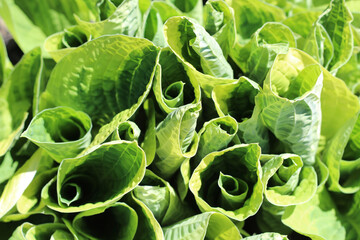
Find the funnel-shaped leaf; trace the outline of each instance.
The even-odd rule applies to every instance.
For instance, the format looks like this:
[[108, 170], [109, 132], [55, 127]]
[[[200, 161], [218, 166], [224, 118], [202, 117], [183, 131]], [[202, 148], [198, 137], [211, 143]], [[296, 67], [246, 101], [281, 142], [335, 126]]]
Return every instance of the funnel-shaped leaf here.
[[122, 34], [134, 37], [140, 35], [141, 15], [140, 8], [138, 0], [124, 0], [122, 3], [108, 19], [100, 22], [87, 22], [77, 19], [77, 25], [64, 29], [64, 31], [51, 35], [45, 40], [44, 47], [50, 54], [54, 60], [58, 62], [66, 55], [78, 47], [92, 40], [101, 36], [107, 35]]
[[93, 148], [89, 153], [80, 156], [76, 158], [63, 160], [59, 167], [57, 178], [49, 182], [44, 188], [42, 192], [42, 197], [50, 208], [62, 212], [78, 212], [99, 207], [105, 206], [118, 200], [124, 195], [135, 187], [142, 179], [145, 173], [145, 154], [136, 142], [114, 141]]
[[168, 113], [172, 112], [177, 108], [184, 105], [192, 103], [196, 103], [200, 102], [200, 89], [198, 83], [190, 79], [182, 63], [178, 61], [176, 55], [168, 48], [163, 48], [160, 55], [159, 59], [159, 63], [157, 66], [155, 78], [154, 80], [153, 91], [161, 109]]
[[47, 223], [36, 225], [30, 224], [32, 223], [25, 222], [16, 229], [13, 234], [10, 240], [45, 240], [49, 239], [58, 240], [73, 240], [77, 239], [74, 236], [64, 224], [60, 223]]
[[76, 215], [73, 221], [73, 225], [74, 229], [80, 233], [88, 239], [101, 239], [106, 240], [129, 239], [133, 239], [135, 235], [137, 227], [138, 220], [138, 216], [134, 210], [125, 203], [115, 203], [110, 205], [85, 211]]
[[60, 162], [66, 158], [73, 158], [90, 144], [91, 138], [91, 131], [92, 125], [91, 120], [88, 115], [80, 111], [76, 111], [69, 107], [58, 107], [44, 110], [36, 115], [32, 120], [28, 128], [21, 136], [25, 137], [43, 149], [58, 162]]
[[198, 149], [195, 156], [192, 158], [183, 162], [180, 169], [180, 173], [178, 176], [177, 186], [179, 194], [182, 200], [184, 200], [188, 192], [189, 182], [192, 173], [197, 166], [204, 157], [208, 154], [212, 152], [221, 150], [227, 147], [230, 142], [235, 138], [238, 128], [238, 124], [235, 119], [229, 116], [215, 118], [205, 123], [202, 128], [199, 132], [199, 142]]
[[125, 140], [129, 141], [138, 140], [140, 134], [140, 130], [139, 128], [134, 122], [130, 121], [121, 122], [115, 131], [112, 135], [112, 140]]
[[211, 153], [204, 157], [192, 175], [190, 180], [189, 187], [194, 196], [197, 203], [201, 211], [216, 211], [222, 213], [231, 218], [242, 221], [256, 213], [262, 204], [263, 198], [263, 185], [261, 180], [260, 151], [260, 147], [256, 144], [250, 144], [248, 145], [236, 145], [220, 151]]
[[314, 164], [316, 151], [320, 136], [321, 113], [320, 98], [323, 82], [323, 74], [319, 65], [313, 64], [305, 67], [301, 57], [302, 53], [294, 49], [287, 54], [282, 54], [278, 55], [264, 83], [264, 88], [263, 93], [258, 95], [256, 99], [256, 104], [262, 109], [261, 116], [265, 126], [285, 145], [285, 149], [290, 149], [290, 151], [301, 156], [305, 164], [309, 165]]
[[291, 154], [283, 154], [278, 156], [264, 155], [261, 158], [263, 174], [263, 179], [262, 179], [265, 189], [264, 193], [267, 201], [276, 206], [285, 206], [301, 204], [307, 202], [315, 195], [317, 188], [317, 176], [313, 167], [307, 166], [303, 166], [303, 162], [299, 156]]

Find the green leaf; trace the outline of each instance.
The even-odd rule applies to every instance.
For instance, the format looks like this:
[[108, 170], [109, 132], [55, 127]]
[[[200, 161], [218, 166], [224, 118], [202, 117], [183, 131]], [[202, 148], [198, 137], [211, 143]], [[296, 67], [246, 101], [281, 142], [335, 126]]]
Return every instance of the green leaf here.
[[73, 225], [74, 229], [80, 233], [88, 239], [133, 239], [135, 235], [137, 227], [138, 216], [134, 209], [133, 209], [124, 203], [116, 203], [109, 205], [89, 210], [82, 212], [76, 215], [73, 221]]
[[207, 122], [205, 122], [202, 128], [199, 132], [199, 140], [198, 149], [195, 156], [192, 158], [183, 162], [180, 168], [180, 173], [177, 177], [177, 186], [179, 194], [181, 199], [184, 200], [188, 192], [189, 185], [189, 181], [192, 173], [196, 167], [204, 157], [208, 154], [212, 152], [221, 150], [227, 147], [230, 142], [235, 138], [238, 129], [238, 125], [235, 119], [229, 116], [225, 116], [223, 117], [215, 118]]
[[357, 167], [360, 161], [359, 149], [359, 144], [356, 136], [359, 134], [360, 119], [358, 113], [344, 125], [328, 142], [324, 152], [323, 159], [329, 170], [329, 174], [328, 189], [332, 191], [345, 193], [347, 194], [354, 193], [360, 190], [360, 179], [358, 173], [359, 171]]
[[235, 225], [225, 216], [219, 213], [211, 212], [207, 212], [205, 213], [199, 214], [189, 218], [170, 226], [163, 229], [164, 231], [165, 239], [197, 239], [201, 240], [206, 239], [235, 239], [233, 240], [241, 239], [241, 235]]
[[37, 173], [50, 168], [52, 164], [52, 159], [45, 153], [40, 149], [35, 152], [33, 156], [29, 159], [17, 170], [13, 176], [7, 183], [4, 189], [0, 198], [0, 220], [4, 216], [13, 208], [24, 193], [35, 177]]
[[296, 35], [297, 45], [299, 49], [303, 49], [304, 44], [306, 39], [309, 35], [310, 33], [313, 29], [313, 25], [321, 14], [315, 11], [304, 11], [299, 13], [298, 13], [291, 16], [282, 21], [282, 23], [290, 28]]
[[179, 11], [186, 16], [187, 16], [194, 19], [201, 24], [202, 24], [203, 18], [202, 19], [203, 5], [203, 1], [199, 0], [190, 0], [186, 1], [178, 0], [167, 0], [165, 1], [172, 5]]
[[[210, 211], [214, 211], [222, 213], [232, 219], [242, 221], [255, 214], [259, 209], [263, 200], [263, 185], [261, 181], [262, 173], [259, 160], [260, 156], [260, 147], [256, 144], [246, 144], [233, 146], [221, 151], [211, 153], [204, 157], [193, 173], [190, 180], [189, 187], [194, 196], [198, 206], [202, 212]], [[247, 191], [245, 199], [236, 200], [236, 205], [229, 206], [220, 201], [224, 195], [218, 183], [219, 179], [224, 174], [232, 177], [235, 181], [231, 180], [223, 189], [229, 194], [238, 196]], [[240, 189], [239, 191], [233, 192], [236, 188], [236, 181], [239, 185], [241, 180], [241, 185], [246, 185], [248, 190]]]
[[156, 219], [162, 226], [166, 226], [174, 223], [189, 216], [189, 211], [185, 205], [180, 201], [179, 197], [169, 182], [166, 181], [159, 177], [149, 170], [147, 170], [144, 178], [141, 182], [132, 192], [133, 198], [139, 200], [148, 207]]
[[55, 107], [57, 108], [46, 109], [36, 115], [30, 123], [28, 129], [20, 136], [25, 137], [43, 149], [58, 162], [60, 162], [64, 159], [74, 157], [88, 146], [91, 140], [91, 131], [92, 125], [91, 120], [88, 115], [80, 111], [76, 111], [69, 107]]
[[162, 229], [159, 223], [155, 218], [153, 214], [149, 208], [142, 202], [134, 197], [133, 193], [131, 193], [131, 197], [126, 198], [126, 202], [135, 210], [138, 216], [138, 225], [137, 230], [135, 235], [135, 239], [159, 239], [159, 240], [164, 238]]
[[98, 0], [97, 7], [99, 8], [100, 18], [102, 20], [104, 20], [108, 18], [115, 12], [116, 8], [116, 7], [112, 1], [110, 0], [100, 0], [99, 2]]
[[8, 81], [0, 87], [0, 122], [2, 123], [0, 129], [0, 156], [4, 155], [8, 149], [10, 149], [19, 136], [23, 128], [28, 115], [33, 99], [34, 87], [35, 81], [39, 73], [41, 62], [41, 53], [40, 48], [36, 48], [24, 56], [14, 69], [9, 77]]
[[106, 35], [122, 34], [134, 37], [142, 35], [140, 27], [141, 23], [141, 14], [138, 2], [138, 0], [125, 0], [114, 12], [108, 19], [100, 22], [88, 22], [80, 19], [76, 19], [77, 25], [67, 28], [60, 32], [50, 36], [45, 40], [44, 47], [57, 62], [61, 60], [64, 56], [71, 52], [78, 47], [91, 40]]
[[302, 52], [298, 52], [298, 50], [293, 49], [287, 54], [279, 54], [275, 60], [264, 83], [264, 91], [256, 97], [256, 104], [262, 109], [261, 113], [261, 117], [265, 125], [275, 136], [279, 140], [284, 144], [286, 149], [290, 149], [294, 153], [299, 155], [307, 166], [314, 164], [317, 147], [320, 137], [321, 111], [320, 98], [323, 82], [323, 74], [319, 65], [314, 64], [304, 67], [302, 60], [299, 56]]
[[154, 103], [151, 98], [149, 98], [144, 102], [143, 106], [147, 119], [148, 119], [147, 124], [147, 130], [146, 130], [143, 142], [142, 141], [141, 146], [144, 151], [146, 155], [146, 165], [148, 166], [151, 164], [155, 157], [156, 151], [156, 125], [155, 112], [155, 108]]
[[307, 236], [317, 240], [347, 239], [346, 236], [346, 230], [342, 224], [339, 218], [339, 214], [337, 211], [334, 203], [330, 197], [328, 192], [324, 188], [318, 190], [317, 194], [309, 202], [299, 205], [291, 206], [286, 209], [284, 214], [282, 217], [282, 222], [286, 225], [290, 227], [301, 234]]
[[266, 233], [264, 233], [251, 236], [242, 239], [247, 240], [285, 240], [289, 239], [285, 236], [278, 233], [270, 232]]
[[251, 117], [255, 104], [255, 97], [260, 91], [259, 85], [246, 77], [242, 77], [235, 82], [215, 86], [212, 93], [212, 98], [214, 102], [216, 110], [219, 116], [229, 115], [233, 117], [240, 123]]
[[16, 229], [13, 233], [9, 240], [26, 240], [26, 239], [25, 235], [28, 230], [34, 226], [33, 224], [26, 222], [16, 228]]
[[[41, 107], [42, 109], [54, 106], [69, 106], [73, 108], [84, 112], [88, 114], [96, 125], [103, 125], [113, 119], [111, 126], [103, 127], [112, 129], [105, 129], [104, 140], [115, 130], [120, 121], [125, 121], [133, 114], [142, 102], [150, 89], [152, 81], [154, 68], [157, 61], [158, 50], [150, 41], [143, 39], [137, 39], [121, 35], [113, 35], [111, 36], [103, 36], [85, 44], [64, 57], [56, 66], [52, 73], [45, 91], [42, 95]], [[73, 63], [74, 60], [81, 61], [81, 67]], [[113, 51], [108, 51], [110, 47]]]
[[[321, 135], [322, 135], [329, 139], [350, 119], [360, 110], [360, 105], [357, 97], [349, 90], [344, 82], [340, 79], [334, 76], [324, 68], [320, 67], [323, 74], [323, 86], [321, 94], [321, 112], [322, 116], [321, 129]], [[318, 64], [319, 63], [305, 53], [299, 50], [290, 49], [288, 56], [294, 56], [293, 62], [298, 61], [297, 68], [300, 69], [304, 69], [304, 68], [314, 64]]]
[[112, 140], [125, 140], [129, 141], [138, 140], [138, 139], [140, 135], [140, 131], [141, 131], [138, 126], [134, 122], [130, 121], [125, 121], [121, 123], [120, 123], [115, 131], [112, 135]]
[[233, 9], [229, 7], [229, 6], [226, 2], [219, 0], [214, 0], [210, 1], [207, 1], [204, 7], [203, 11], [204, 27], [209, 34], [213, 36], [220, 46], [222, 50], [225, 57], [227, 57], [231, 51], [234, 44], [236, 35], [235, 28], [235, 24], [234, 13]]
[[165, 27], [165, 38], [167, 43], [177, 56], [190, 64], [199, 71], [215, 77], [226, 78], [233, 78], [233, 71], [227, 62], [219, 45], [214, 38], [209, 35], [203, 27], [189, 19], [184, 17], [173, 17], [166, 22]]
[[57, 169], [58, 168], [54, 168], [42, 171], [37, 174], [36, 174], [34, 178], [26, 189], [23, 194], [17, 202], [16, 207], [17, 210], [19, 214], [32, 214], [38, 212], [40, 212], [45, 206], [45, 204], [43, 200], [42, 202], [41, 195], [41, 191], [42, 189], [46, 184], [48, 182], [56, 175]]
[[165, 179], [168, 179], [179, 169], [181, 164], [185, 159], [193, 157], [196, 153], [198, 145], [198, 136], [195, 130], [196, 124], [201, 108], [200, 104], [191, 104], [180, 107], [172, 112], [157, 126], [156, 131], [157, 146], [155, 159], [152, 166], [153, 166], [154, 172]]
[[152, 41], [155, 45], [163, 47], [166, 45], [163, 30], [164, 23], [161, 17], [161, 15], [156, 7], [154, 7], [154, 3], [153, 1], [150, 7], [147, 11], [144, 17], [145, 21], [144, 26], [144, 37]]
[[216, 118], [204, 123], [203, 127], [199, 132], [199, 139], [200, 137], [199, 143], [198, 150], [194, 158], [196, 159], [193, 166], [197, 166], [200, 161], [208, 154], [212, 152], [221, 150], [227, 147], [228, 145], [236, 135], [238, 129], [238, 125], [235, 119], [229, 116], [221, 116], [223, 117]]
[[177, 16], [183, 16], [184, 14], [184, 13], [180, 11], [177, 7], [170, 2], [168, 1], [152, 1], [152, 7], [159, 13], [161, 18], [163, 22], [166, 22], [170, 17]]
[[330, 5], [323, 13], [319, 18], [319, 22], [324, 28], [328, 34], [334, 47], [334, 54], [332, 59], [327, 68], [332, 73], [336, 72], [338, 68], [342, 66], [348, 61], [352, 54], [353, 48], [353, 38], [352, 31], [350, 26], [353, 19], [350, 11], [345, 4], [345, 0], [332, 0]]
[[5, 182], [13, 176], [16, 170], [19, 163], [13, 160], [12, 156], [11, 156], [10, 152], [7, 152], [1, 160], [0, 171], [0, 184], [4, 183]]
[[169, 113], [175, 110], [179, 107], [188, 104], [193, 103], [195, 104], [200, 102], [201, 95], [199, 86], [197, 82], [189, 78], [182, 63], [178, 61], [176, 55], [168, 48], [162, 48], [159, 59], [159, 64], [157, 65], [156, 72], [154, 80], [153, 91], [156, 99], [161, 109], [167, 113]]
[[279, 8], [259, 0], [239, 0], [241, 1], [226, 0], [229, 4], [234, 10], [235, 14], [235, 21], [236, 31], [238, 35], [238, 40], [242, 45], [250, 38], [253, 33], [267, 22], [277, 22], [285, 19], [285, 14], [282, 9]]
[[8, 58], [7, 53], [6, 46], [2, 37], [1, 35], [0, 37], [0, 88], [7, 80], [7, 78], [9, 74], [13, 67], [9, 59]]
[[54, 240], [71, 240], [75, 239], [73, 235], [72, 235], [64, 224], [58, 223], [46, 223], [38, 225], [34, 225], [30, 223], [26, 222], [25, 222], [16, 229], [10, 239], [11, 240], [45, 240], [49, 239]]
[[265, 189], [264, 193], [267, 201], [276, 206], [285, 206], [301, 204], [307, 202], [315, 195], [317, 188], [317, 176], [313, 167], [303, 166], [303, 163], [300, 157], [292, 154], [284, 154], [277, 156], [269, 156], [263, 155], [261, 158], [263, 174], [263, 178], [262, 179]]
[[136, 142], [114, 141], [94, 147], [86, 154], [73, 159], [66, 159], [61, 162], [56, 179], [54, 179], [45, 186], [42, 192], [42, 196], [49, 208], [62, 212], [78, 212], [105, 206], [115, 202], [140, 183], [145, 173], [145, 154]]
[[6, 25], [9, 31], [23, 52], [26, 53], [36, 47], [40, 47], [44, 41], [46, 37], [45, 33], [36, 25], [30, 19], [15, 2], [15, 0], [0, 0], [0, 14]]

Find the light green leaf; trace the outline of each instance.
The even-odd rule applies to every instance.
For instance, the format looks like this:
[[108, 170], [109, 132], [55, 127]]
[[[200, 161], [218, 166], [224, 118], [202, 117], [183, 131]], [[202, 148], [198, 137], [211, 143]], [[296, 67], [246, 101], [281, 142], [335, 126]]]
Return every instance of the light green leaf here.
[[0, 198], [0, 220], [4, 216], [13, 208], [24, 193], [35, 177], [38, 173], [45, 169], [49, 169], [52, 164], [52, 159], [45, 153], [40, 149], [35, 152], [33, 156], [29, 159], [17, 170], [13, 176], [7, 183], [4, 189]]
[[14, 161], [9, 151], [2, 157], [0, 167], [0, 184], [1, 184], [5, 182], [13, 176], [16, 170], [19, 163], [16, 161]]
[[175, 110], [179, 107], [188, 104], [193, 103], [195, 104], [199, 102], [201, 97], [200, 88], [197, 82], [189, 78], [182, 63], [178, 61], [176, 55], [168, 48], [162, 48], [159, 59], [159, 64], [157, 65], [156, 72], [154, 80], [153, 91], [157, 101], [162, 110], [169, 113]]
[[158, 11], [156, 7], [154, 7], [154, 1], [153, 3], [150, 7], [145, 14], [144, 19], [145, 23], [144, 24], [144, 37], [152, 41], [156, 46], [160, 46], [162, 47], [166, 46], [165, 39], [163, 31], [163, 25], [164, 27], [163, 21], [161, 17], [161, 15]]
[[167, 21], [164, 27], [165, 37], [167, 43], [177, 56], [187, 62], [199, 71], [215, 77], [226, 78], [233, 78], [233, 71], [231, 67], [227, 62], [219, 45], [214, 38], [209, 35], [204, 28], [186, 17], [173, 17]]
[[141, 146], [144, 151], [146, 155], [146, 165], [148, 166], [151, 164], [155, 157], [156, 151], [156, 125], [155, 112], [155, 108], [154, 103], [151, 98], [149, 98], [144, 102], [143, 106], [146, 116], [147, 120], [148, 119], [147, 123], [147, 127], [144, 138], [143, 143], [142, 141]]
[[131, 192], [131, 197], [127, 198], [126, 201], [136, 212], [138, 216], [138, 225], [137, 230], [135, 235], [135, 239], [145, 239], [143, 240], [152, 239], [160, 240], [164, 239], [163, 232], [161, 227], [159, 223], [155, 218], [153, 214], [147, 206], [142, 202], [134, 197], [134, 196]]
[[48, 182], [56, 175], [57, 169], [58, 168], [53, 168], [48, 170], [42, 171], [35, 175], [34, 179], [32, 181], [26, 189], [23, 194], [19, 199], [16, 204], [16, 208], [19, 214], [32, 214], [41, 211], [45, 206], [45, 205], [41, 198], [41, 191], [43, 187]]
[[138, 126], [134, 122], [130, 121], [125, 121], [121, 123], [120, 123], [116, 130], [115, 131], [112, 135], [112, 140], [125, 140], [129, 141], [138, 140], [138, 139], [140, 135], [140, 131], [141, 131]]
[[[134, 38], [121, 35], [114, 35], [110, 36], [103, 36], [85, 44], [64, 57], [56, 66], [52, 73], [45, 91], [42, 95], [41, 104], [42, 109], [54, 106], [68, 106], [86, 113], [91, 117], [93, 124], [102, 126], [98, 134], [91, 145], [91, 147], [101, 143], [115, 130], [119, 123], [129, 119], [145, 99], [150, 90], [151, 86], [158, 54], [158, 49], [150, 42], [144, 39]], [[81, 67], [72, 63], [74, 60], [81, 63]]]
[[333, 73], [337, 71], [337, 69], [344, 65], [348, 61], [352, 54], [353, 48], [353, 38], [352, 31], [350, 26], [353, 19], [350, 11], [345, 4], [345, 0], [334, 0], [330, 2], [330, 5], [323, 13], [319, 18], [319, 22], [324, 28], [329, 35], [330, 38], [334, 47], [334, 54], [332, 59], [328, 66], [328, 70]]
[[2, 37], [1, 35], [0, 37], [0, 88], [7, 80], [7, 78], [9, 74], [13, 67], [9, 59], [8, 58], [7, 53], [6, 46]]
[[229, 115], [233, 117], [240, 123], [246, 120], [251, 117], [255, 104], [255, 97], [260, 91], [259, 85], [246, 77], [242, 77], [235, 82], [215, 86], [212, 93], [212, 98], [214, 102], [216, 110], [219, 116]]
[[40, 48], [36, 48], [27, 54], [23, 56], [22, 60], [18, 63], [10, 75], [8, 80], [0, 89], [0, 122], [2, 123], [0, 129], [0, 156], [4, 155], [8, 149], [10, 149], [19, 136], [23, 128], [28, 115], [33, 99], [34, 87], [35, 81], [39, 73], [41, 62], [41, 53]]
[[24, 223], [17, 227], [15, 231], [13, 233], [9, 240], [26, 240], [26, 239], [25, 235], [28, 230], [34, 226], [33, 224], [26, 222], [24, 222]]
[[278, 233], [274, 233], [268, 232], [269, 233], [265, 233], [259, 234], [244, 238], [244, 240], [285, 240], [289, 239], [285, 236]]
[[290, 149], [292, 153], [298, 154], [303, 160], [306, 165], [311, 165], [315, 163], [315, 156], [320, 136], [321, 112], [320, 98], [323, 82], [323, 74], [319, 65], [314, 64], [304, 67], [303, 63], [301, 58], [296, 58], [302, 53], [295, 49], [286, 54], [279, 54], [275, 60], [264, 83], [264, 88], [263, 93], [259, 94], [255, 100], [257, 105], [262, 109], [261, 116], [264, 124], [275, 136], [279, 140], [285, 145], [285, 150]]
[[57, 178], [49, 182], [44, 188], [42, 192], [42, 196], [49, 208], [62, 212], [78, 212], [105, 206], [115, 202], [128, 192], [132, 190], [142, 179], [145, 173], [145, 154], [136, 142], [118, 141], [113, 141], [92, 148], [90, 152], [73, 159], [66, 159], [62, 161], [59, 167]]
[[[204, 157], [193, 173], [190, 180], [189, 187], [194, 196], [198, 206], [202, 212], [211, 211], [219, 212], [234, 220], [242, 221], [255, 214], [259, 209], [263, 200], [263, 185], [261, 181], [262, 173], [259, 160], [260, 156], [260, 147], [256, 144], [246, 144], [233, 146], [221, 151], [211, 153]], [[242, 181], [241, 185], [247, 185], [247, 192], [245, 200], [238, 201], [236, 206], [232, 206], [224, 205], [220, 200], [223, 194], [218, 183], [220, 177], [225, 174], [237, 179], [236, 182]], [[227, 193], [231, 193], [235, 189], [236, 183], [232, 181], [224, 188]], [[234, 195], [240, 195], [245, 192], [244, 189], [235, 192]]]
[[36, 47], [40, 47], [44, 41], [46, 37], [45, 33], [36, 25], [29, 18], [15, 2], [15, 0], [0, 0], [0, 14], [6, 25], [9, 31], [23, 52], [26, 53]]
[[[265, 189], [264, 193], [267, 201], [276, 206], [285, 206], [301, 204], [307, 202], [315, 195], [317, 188], [317, 178], [316, 173], [313, 167], [303, 166], [303, 163], [300, 157], [292, 154], [282, 154], [277, 156], [263, 155], [261, 158], [263, 174], [263, 178], [262, 179]], [[271, 208], [267, 210], [271, 210]]]
[[65, 225], [60, 223], [43, 223], [45, 224], [36, 225], [32, 227], [26, 232], [25, 239], [28, 240], [48, 240], [46, 239], [55, 240], [73, 240], [74, 238]]
[[290, 227], [301, 234], [309, 237], [314, 240], [331, 240], [346, 239], [346, 230], [342, 224], [339, 218], [339, 214], [334, 203], [330, 197], [328, 192], [323, 188], [318, 190], [317, 194], [309, 202], [299, 205], [291, 206], [286, 209], [284, 214], [282, 217], [282, 222], [286, 225]]
[[285, 19], [285, 14], [282, 9], [259, 0], [226, 0], [229, 4], [234, 10], [235, 14], [235, 21], [236, 31], [238, 35], [238, 40], [242, 45], [250, 38], [253, 33], [267, 22], [277, 22]]
[[179, 11], [186, 16], [187, 16], [194, 19], [200, 24], [202, 24], [203, 18], [202, 19], [203, 5], [203, 1], [199, 0], [190, 0], [186, 1], [180, 0], [164, 0], [171, 5], [172, 5]]
[[[329, 139], [350, 119], [360, 110], [360, 106], [358, 98], [349, 90], [344, 82], [340, 79], [334, 76], [324, 68], [320, 67], [323, 74], [323, 86], [321, 94], [321, 112], [322, 116], [321, 129], [321, 135], [322, 135]], [[297, 62], [297, 69], [301, 70], [308, 66], [319, 63], [305, 53], [299, 50], [294, 49], [290, 49], [287, 56], [293, 56], [293, 63]]]
[[154, 172], [165, 179], [168, 179], [179, 169], [181, 164], [185, 159], [193, 157], [196, 153], [198, 145], [198, 136], [195, 130], [196, 124], [201, 108], [200, 104], [191, 104], [180, 107], [172, 112], [157, 126], [156, 130], [157, 146], [155, 159], [152, 166], [153, 166]]
[[46, 109], [36, 115], [30, 123], [28, 129], [20, 136], [25, 137], [43, 149], [58, 162], [60, 162], [64, 159], [74, 157], [88, 146], [91, 140], [91, 133], [92, 125], [91, 120], [88, 115], [80, 111], [76, 111], [69, 107], [55, 107], [57, 108]]
[[329, 174], [328, 189], [332, 191], [345, 193], [347, 194], [354, 193], [360, 190], [360, 179], [358, 166], [360, 162], [358, 135], [359, 133], [360, 119], [358, 113], [344, 125], [329, 141], [324, 151], [323, 160], [329, 170]]
[[287, 26], [295, 33], [297, 46], [299, 49], [303, 49], [304, 43], [306, 39], [309, 35], [310, 33], [313, 29], [313, 25], [316, 21], [321, 13], [314, 11], [303, 11], [289, 17], [282, 21], [283, 24]]
[[124, 0], [122, 3], [108, 19], [100, 22], [88, 22], [80, 19], [76, 19], [77, 25], [67, 28], [61, 30], [61, 32], [51, 35], [45, 40], [44, 47], [50, 54], [54, 60], [58, 62], [66, 55], [76, 48], [93, 39], [106, 35], [122, 34], [134, 37], [137, 36], [141, 36], [141, 31], [140, 27], [141, 23], [141, 14], [138, 2], [138, 0]]
[[146, 170], [145, 176], [141, 183], [132, 191], [132, 196], [136, 199], [140, 201], [148, 207], [156, 219], [162, 226], [166, 226], [174, 223], [189, 216], [189, 210], [180, 200], [177, 194], [169, 182], [166, 181], [156, 175], [149, 170]]
[[207, 1], [204, 7], [203, 11], [204, 27], [208, 33], [216, 39], [222, 50], [225, 57], [227, 57], [232, 50], [232, 48], [235, 42], [236, 33], [235, 30], [235, 25], [234, 12], [232, 8], [230, 8], [226, 2], [219, 0], [213, 0], [211, 1]]
[[165, 239], [197, 239], [201, 240], [206, 239], [231, 239], [236, 240], [241, 239], [241, 235], [235, 225], [225, 216], [219, 213], [211, 212], [206, 212], [186, 219], [171, 226], [164, 228]]
[[238, 125], [235, 119], [229, 116], [221, 116], [223, 117], [215, 118], [205, 123], [199, 133], [200, 138], [199, 143], [198, 150], [194, 158], [199, 161], [195, 161], [193, 166], [196, 167], [201, 160], [208, 154], [212, 152], [221, 150], [227, 147], [228, 145], [236, 135], [238, 129]]
[[198, 149], [196, 155], [192, 158], [183, 162], [180, 168], [180, 173], [177, 177], [177, 186], [179, 194], [181, 199], [184, 200], [187, 195], [189, 186], [188, 187], [191, 174], [200, 162], [207, 154], [212, 152], [221, 150], [227, 147], [230, 142], [235, 138], [238, 128], [238, 124], [235, 119], [229, 116], [225, 116], [223, 117], [215, 118], [207, 122], [205, 122], [202, 128], [199, 132], [199, 142]]
[[161, 18], [163, 22], [166, 22], [170, 17], [177, 16], [184, 16], [184, 13], [180, 11], [177, 7], [170, 2], [169, 1], [165, 1], [159, 0], [161, 1], [152, 1], [152, 7], [159, 13]]

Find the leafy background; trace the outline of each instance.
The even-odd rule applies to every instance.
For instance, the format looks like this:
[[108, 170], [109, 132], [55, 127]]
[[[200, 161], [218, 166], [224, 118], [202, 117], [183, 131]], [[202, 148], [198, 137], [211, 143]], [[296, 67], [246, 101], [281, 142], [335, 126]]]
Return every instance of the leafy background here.
[[5, 41], [0, 41], [0, 239], [241, 239], [360, 239], [359, 211], [360, 193], [359, 163], [360, 149], [359, 137], [360, 17], [359, 1], [225, 0], [198, 1], [156, 0], [108, 0], [46, 1], [0, 0], [1, 32]]

